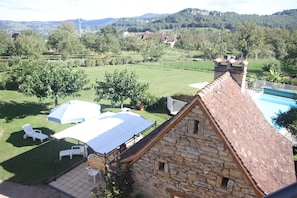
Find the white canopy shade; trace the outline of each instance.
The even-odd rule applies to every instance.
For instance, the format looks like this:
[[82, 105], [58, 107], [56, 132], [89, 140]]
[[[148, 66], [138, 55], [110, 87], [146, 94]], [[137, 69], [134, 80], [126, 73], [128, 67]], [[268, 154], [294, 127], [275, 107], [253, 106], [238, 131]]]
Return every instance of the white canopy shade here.
[[51, 136], [57, 139], [72, 138], [80, 141], [86, 143], [90, 147], [97, 153], [106, 154], [110, 152], [133, 137], [133, 136], [138, 134], [154, 124], [154, 122], [149, 121], [145, 119], [141, 116], [137, 114], [130, 112], [123, 112], [117, 113], [108, 112], [101, 114], [98, 118], [86, 121], [66, 129]]
[[96, 117], [100, 115], [101, 106], [98, 104], [85, 101], [75, 100], [71, 100], [69, 101], [59, 105], [52, 109], [51, 109], [50, 113], [47, 117], [48, 120], [51, 121], [57, 122], [62, 124], [71, 123], [77, 123], [85, 121]]

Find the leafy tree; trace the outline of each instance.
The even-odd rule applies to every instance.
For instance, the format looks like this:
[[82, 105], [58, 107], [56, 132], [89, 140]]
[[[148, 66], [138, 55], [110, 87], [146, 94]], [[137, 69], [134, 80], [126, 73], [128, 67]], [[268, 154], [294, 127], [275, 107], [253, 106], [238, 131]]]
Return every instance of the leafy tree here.
[[6, 31], [2, 30], [0, 30], [0, 54], [7, 53], [8, 53], [10, 48], [12, 48], [13, 44], [12, 38], [8, 35]]
[[110, 197], [115, 198], [126, 198], [130, 197], [130, 196], [133, 191], [133, 185], [134, 181], [132, 176], [132, 172], [128, 166], [121, 165], [121, 163], [117, 161], [113, 171], [108, 172], [107, 176], [106, 177], [106, 189], [104, 189], [100, 186], [92, 191], [92, 196], [98, 198], [106, 198]]
[[117, 166], [115, 172], [111, 172], [107, 178], [107, 189], [109, 189], [112, 195], [112, 197], [117, 198], [127, 198], [133, 191], [133, 184], [134, 182], [132, 176], [132, 171], [127, 167], [126, 169], [122, 168], [120, 163], [119, 162]]
[[116, 36], [118, 35], [117, 30], [114, 26], [110, 25], [109, 25], [105, 26], [105, 27], [100, 29], [100, 33], [103, 34], [110, 34]]
[[83, 45], [84, 45], [88, 52], [89, 51], [95, 51], [96, 49], [96, 40], [98, 37], [98, 35], [94, 33], [88, 32], [84, 34], [81, 37], [81, 41]]
[[61, 23], [58, 28], [61, 30], [64, 30], [71, 33], [75, 33], [76, 31], [76, 29], [74, 23], [70, 21], [66, 21], [66, 22]]
[[297, 69], [297, 34], [297, 30], [293, 30], [295, 31], [291, 31], [289, 37], [288, 36], [287, 47], [287, 55], [281, 60], [283, 68], [286, 70], [284, 71], [295, 73], [295, 72]]
[[120, 48], [120, 43], [118, 38], [111, 34], [102, 34], [104, 35], [100, 35], [96, 40], [96, 47], [97, 45], [96, 51], [101, 52], [99, 53], [104, 53], [111, 52], [115, 54], [119, 54], [120, 52], [121, 46]]
[[120, 41], [121, 49], [125, 51], [136, 51], [136, 52], [140, 50], [140, 45], [141, 47], [142, 40], [139, 39], [141, 38], [134, 36], [129, 36], [122, 38]]
[[[26, 65], [29, 63], [25, 61], [22, 61], [21, 57], [17, 56], [11, 56], [9, 60], [9, 66], [7, 70], [5, 71], [5, 75], [3, 75], [3, 84], [5, 88], [5, 89], [14, 90], [18, 90], [20, 84], [24, 75], [26, 75], [24, 72], [25, 65]], [[26, 74], [29, 75], [30, 75], [30, 73]]]
[[140, 47], [140, 54], [142, 55], [144, 63], [145, 62], [152, 61], [156, 62], [161, 58], [164, 53], [165, 49], [165, 44], [162, 42], [163, 40], [157, 37], [153, 37], [143, 41], [141, 46]]
[[244, 22], [238, 26], [238, 28], [235, 33], [236, 33], [238, 41], [237, 43], [237, 47], [239, 51], [241, 51], [244, 58], [247, 59], [249, 55], [251, 55], [253, 52], [257, 57], [257, 53], [259, 53], [255, 50], [259, 50], [262, 43], [263, 43], [264, 37], [263, 32], [256, 24], [248, 22]]
[[117, 31], [113, 26], [109, 25], [104, 28], [101, 28], [100, 31], [98, 38], [96, 40], [96, 47], [97, 45], [96, 51], [100, 52], [101, 53], [111, 52], [115, 54], [119, 54], [121, 49], [120, 42], [117, 32]]
[[293, 136], [297, 137], [297, 107], [292, 107], [286, 112], [279, 112], [276, 117], [273, 118], [273, 122], [278, 125], [282, 127], [285, 127]]
[[24, 56], [27, 58], [31, 57], [34, 58], [41, 56], [43, 52], [44, 52], [46, 48], [44, 39], [35, 32], [31, 30], [25, 30], [21, 32], [21, 33], [17, 38], [15, 42], [15, 46], [16, 54], [19, 56]]
[[288, 40], [289, 32], [286, 30], [282, 29], [268, 28], [264, 28], [265, 34], [265, 40], [266, 46], [271, 46], [274, 53], [275, 58], [279, 60], [283, 59], [287, 54], [286, 43], [287, 38]]
[[84, 46], [82, 44], [79, 39], [79, 37], [75, 31], [75, 27], [73, 23], [69, 22], [64, 22], [59, 26], [57, 30], [53, 31], [50, 35], [48, 39], [48, 43], [47, 43], [49, 47], [50, 48], [57, 51], [60, 55], [61, 54], [63, 59], [67, 59], [70, 56], [76, 53], [81, 52], [84, 50]]
[[48, 98], [49, 97], [55, 99], [55, 105], [58, 105], [58, 98], [62, 98], [73, 95], [79, 95], [76, 93], [84, 88], [88, 81], [86, 75], [83, 70], [78, 70], [76, 71], [70, 68], [62, 67], [59, 65], [51, 63], [44, 65], [40, 65], [40, 63], [35, 63], [23, 68], [22, 74], [20, 82], [19, 90], [26, 95], [31, 96], [35, 96], [40, 99]]
[[105, 72], [105, 82], [101, 81], [96, 81], [95, 89], [97, 98], [94, 100], [99, 101], [102, 99], [106, 99], [110, 100], [112, 105], [114, 105], [117, 103], [121, 103], [121, 107], [123, 107], [123, 104], [125, 100], [129, 99], [134, 101], [140, 99], [145, 95], [149, 87], [150, 86], [146, 83], [142, 84], [142, 83], [137, 82], [137, 77], [134, 71], [129, 73], [126, 69], [121, 71], [116, 70], [112, 73]]

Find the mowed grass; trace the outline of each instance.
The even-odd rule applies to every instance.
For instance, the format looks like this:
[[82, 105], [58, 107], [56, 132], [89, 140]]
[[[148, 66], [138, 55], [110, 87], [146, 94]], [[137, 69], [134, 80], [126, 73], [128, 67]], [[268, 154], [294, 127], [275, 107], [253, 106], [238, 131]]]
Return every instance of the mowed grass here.
[[[16, 91], [1, 90], [0, 95], [0, 180], [7, 180], [29, 185], [41, 183], [46, 181], [82, 160], [82, 157], [76, 155], [71, 161], [68, 157], [60, 161], [58, 158], [58, 150], [67, 149], [73, 144], [77, 142], [73, 140], [61, 141], [47, 141], [43, 143], [39, 141], [34, 142], [31, 138], [23, 139], [23, 135], [22, 124], [30, 123], [32, 127], [41, 129], [45, 133], [49, 135], [60, 131], [73, 125], [70, 124], [64, 125], [47, 121], [46, 118], [50, 109], [54, 107], [54, 99], [48, 99], [40, 101], [35, 97], [27, 97]], [[189, 84], [203, 82], [209, 82], [213, 80], [213, 72], [195, 70], [173, 69], [166, 67], [159, 67], [158, 64], [146, 64], [142, 65], [108, 66], [81, 68], [88, 74], [90, 81], [89, 85], [95, 84], [96, 80], [103, 80], [106, 72], [112, 72], [116, 69], [122, 70], [135, 71], [140, 82], [146, 82], [150, 84], [150, 93], [158, 97], [182, 93], [194, 94], [199, 90], [189, 86]], [[131, 110], [143, 116], [149, 120], [156, 121], [158, 125], [168, 119], [169, 115], [162, 113], [155, 113], [144, 111], [133, 110]], [[76, 99], [94, 102], [95, 96], [95, 91], [92, 89], [86, 91], [82, 91], [80, 97], [69, 97], [62, 99], [58, 99], [60, 104], [71, 99]], [[101, 101], [102, 111], [112, 111], [116, 112], [120, 110], [119, 106], [117, 107], [112, 107], [109, 101]]]

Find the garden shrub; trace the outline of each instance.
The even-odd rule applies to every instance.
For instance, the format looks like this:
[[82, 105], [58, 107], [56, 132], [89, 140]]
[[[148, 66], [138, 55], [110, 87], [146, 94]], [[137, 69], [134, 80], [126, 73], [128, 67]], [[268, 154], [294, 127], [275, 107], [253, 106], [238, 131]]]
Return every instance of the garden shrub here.
[[74, 63], [75, 62], [71, 59], [65, 61], [65, 65], [68, 67], [73, 67]]
[[73, 67], [80, 67], [80, 60], [77, 60], [77, 59], [73, 61]]
[[149, 101], [148, 105], [146, 105], [145, 109], [150, 112], [156, 112], [163, 113], [167, 113], [166, 105], [166, 101], [167, 101], [166, 97], [162, 97], [160, 98], [152, 96], [151, 95], [150, 102]]
[[22, 65], [22, 58], [19, 56], [11, 56], [9, 60], [8, 59], [8, 64], [9, 66], [18, 65]]
[[109, 64], [111, 60], [109, 57], [106, 57], [102, 59], [103, 63], [103, 65], [109, 65]]
[[103, 66], [103, 62], [102, 59], [96, 59], [95, 62], [95, 66]]
[[0, 63], [0, 72], [3, 72], [8, 70], [8, 68], [9, 68], [7, 63], [1, 62]]
[[293, 85], [297, 86], [297, 78], [291, 78], [290, 80], [290, 84]]
[[134, 181], [132, 177], [132, 172], [129, 167], [121, 167], [121, 163], [117, 163], [117, 164], [114, 171], [108, 173], [106, 177], [106, 187], [105, 191], [102, 187], [99, 186], [99, 188], [95, 188], [92, 192], [93, 197], [100, 198], [126, 198], [130, 197], [130, 196], [133, 191], [133, 185]]
[[110, 60], [110, 65], [117, 65], [117, 60], [114, 58]]
[[85, 67], [88, 67], [96, 65], [95, 64], [94, 60], [92, 59], [86, 59], [85, 62]]

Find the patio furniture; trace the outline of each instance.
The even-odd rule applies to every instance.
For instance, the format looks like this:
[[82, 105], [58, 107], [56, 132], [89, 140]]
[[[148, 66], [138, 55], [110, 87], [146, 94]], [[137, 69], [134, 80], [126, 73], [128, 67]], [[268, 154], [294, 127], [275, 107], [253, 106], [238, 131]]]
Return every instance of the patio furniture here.
[[[93, 168], [89, 166], [85, 168], [87, 171], [88, 175], [89, 176], [93, 177], [93, 182], [95, 185], [96, 181], [96, 176], [98, 173], [101, 181], [102, 176], [101, 175], [101, 171], [97, 169]], [[88, 177], [88, 181], [89, 181], [89, 177]]]
[[71, 160], [74, 154], [75, 155], [82, 155], [83, 157], [87, 157], [88, 153], [87, 155], [87, 146], [81, 145], [75, 145], [70, 148], [72, 149], [63, 150], [59, 152], [59, 158], [60, 160], [65, 156], [69, 156]]
[[120, 109], [122, 110], [120, 111], [125, 112], [130, 112], [130, 108], [124, 107]]
[[75, 124], [88, 120], [96, 118], [101, 114], [100, 109], [101, 111], [101, 106], [98, 104], [85, 101], [75, 100], [71, 100], [69, 101], [64, 103], [55, 107], [55, 108], [51, 109], [50, 113], [47, 117], [48, 120], [63, 124], [72, 123], [77, 123]]
[[42, 142], [44, 142], [42, 141], [49, 138], [48, 135], [42, 133], [42, 131], [38, 129], [33, 129], [30, 124], [26, 124], [22, 126], [23, 129], [25, 133], [23, 136], [24, 139], [28, 138], [26, 137], [31, 137], [33, 140], [34, 142], [37, 138], [38, 139]]
[[96, 157], [96, 154], [92, 153], [88, 155], [87, 160], [90, 161], [95, 157]]

